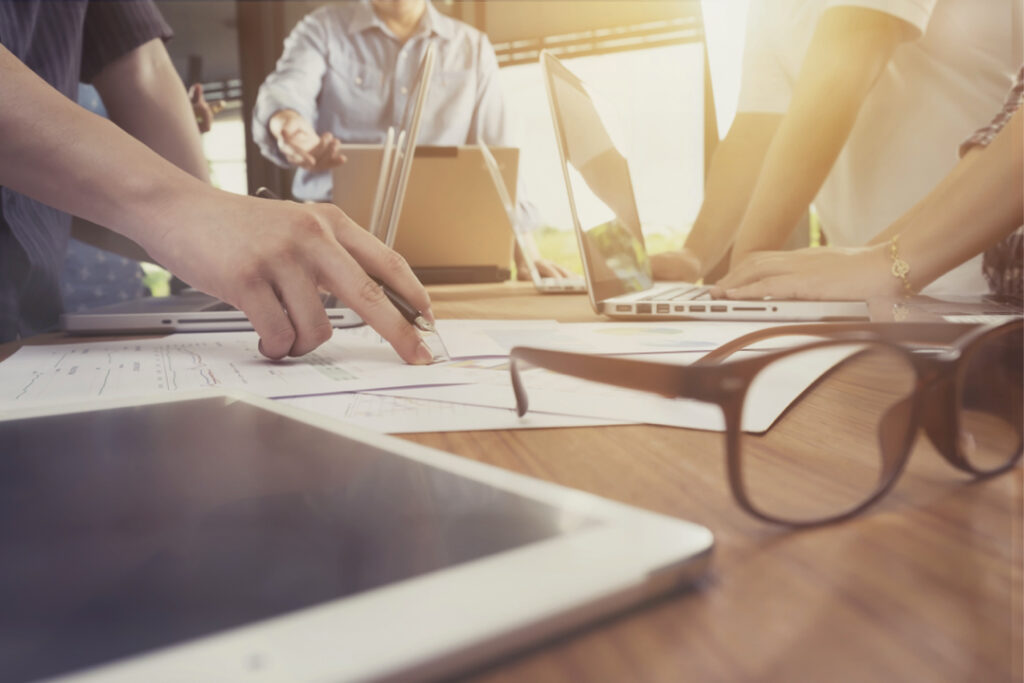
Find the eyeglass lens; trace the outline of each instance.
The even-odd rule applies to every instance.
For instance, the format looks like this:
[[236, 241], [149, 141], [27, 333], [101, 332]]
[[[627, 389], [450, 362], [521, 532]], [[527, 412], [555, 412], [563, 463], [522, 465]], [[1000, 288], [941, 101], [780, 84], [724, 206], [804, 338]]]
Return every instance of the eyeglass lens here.
[[788, 383], [813, 371], [826, 373], [799, 396], [767, 432], [759, 434], [743, 432], [740, 438], [740, 477], [750, 505], [762, 515], [788, 523], [809, 523], [828, 519], [855, 509], [871, 498], [891, 479], [896, 464], [905, 456], [911, 427], [911, 409], [916, 380], [915, 368], [906, 356], [891, 347], [879, 344], [849, 343], [812, 349], [785, 356], [762, 369], [752, 381], [744, 402], [744, 414], [758, 409], [758, 402], [770, 401]]
[[958, 446], [961, 455], [978, 471], [985, 472], [996, 470], [1006, 465], [1021, 450], [1024, 415], [1024, 371], [1024, 351], [1022, 347], [1022, 328], [1018, 326], [985, 338], [968, 350], [962, 362], [957, 398], [959, 431]]

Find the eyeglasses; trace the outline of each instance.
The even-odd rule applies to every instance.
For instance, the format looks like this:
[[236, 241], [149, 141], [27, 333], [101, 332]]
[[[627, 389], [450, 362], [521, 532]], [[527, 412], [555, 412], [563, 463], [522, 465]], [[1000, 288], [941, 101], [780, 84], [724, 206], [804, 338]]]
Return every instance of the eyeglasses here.
[[[763, 329], [725, 344], [690, 366], [521, 347], [511, 350], [510, 374], [520, 417], [528, 411], [528, 400], [520, 365], [525, 363], [575, 377], [677, 398], [718, 404], [724, 415], [728, 479], [733, 494], [744, 510], [766, 521], [795, 526], [809, 526], [839, 521], [856, 515], [882, 497], [893, 485], [904, 468], [920, 426], [941, 455], [951, 466], [980, 478], [1007, 471], [1021, 459], [1024, 406], [1022, 320], [1005, 323], [983, 326], [924, 323], [869, 323], [790, 325]], [[755, 434], [742, 431], [744, 411], [802, 368], [824, 366], [828, 368], [789, 405], [765, 433]], [[727, 360], [732, 354], [758, 342], [794, 334], [826, 338], [786, 349], [758, 352], [757, 357]]]

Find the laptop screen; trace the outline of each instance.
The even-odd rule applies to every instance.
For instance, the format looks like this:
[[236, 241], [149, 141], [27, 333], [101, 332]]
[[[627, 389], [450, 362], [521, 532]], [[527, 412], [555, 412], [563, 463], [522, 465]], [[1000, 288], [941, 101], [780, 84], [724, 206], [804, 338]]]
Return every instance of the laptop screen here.
[[645, 246], [627, 161], [614, 143], [586, 86], [555, 58], [545, 52], [543, 62], [565, 170], [572, 212], [580, 240], [585, 269], [594, 301], [602, 301], [622, 294], [649, 289], [653, 283], [652, 270]]

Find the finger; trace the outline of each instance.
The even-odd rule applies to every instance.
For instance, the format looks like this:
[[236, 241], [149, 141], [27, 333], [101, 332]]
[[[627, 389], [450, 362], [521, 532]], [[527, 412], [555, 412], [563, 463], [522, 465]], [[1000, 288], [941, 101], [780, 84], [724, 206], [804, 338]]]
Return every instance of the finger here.
[[289, 137], [301, 135], [308, 135], [315, 138], [315, 133], [309, 125], [303, 118], [297, 116], [293, 116], [286, 119], [281, 128], [281, 133]]
[[310, 154], [318, 143], [319, 137], [313, 132], [300, 125], [296, 126], [290, 126], [282, 129], [280, 133], [282, 140], [296, 149], [301, 151], [306, 154]]
[[372, 280], [351, 255], [341, 245], [335, 244], [333, 248], [322, 249], [318, 252], [321, 281], [332, 293], [345, 302], [369, 325], [391, 344], [402, 359], [411, 364], [427, 364], [433, 361], [433, 354], [422, 339], [415, 327], [403, 318], [396, 307], [389, 301], [378, 284]]
[[334, 138], [330, 133], [324, 133], [318, 137], [316, 145], [309, 150], [309, 154], [315, 159], [315, 166], [314, 170], [320, 171], [331, 167], [330, 159], [332, 142]]
[[358, 262], [366, 272], [384, 281], [418, 310], [432, 320], [431, 303], [428, 293], [413, 273], [407, 262], [396, 252], [388, 248], [379, 240], [355, 223], [336, 207], [328, 205], [318, 205], [317, 209], [322, 212], [327, 212], [336, 237], [341, 244]]
[[278, 145], [280, 150], [288, 162], [297, 166], [308, 169], [312, 168], [315, 164], [315, 159], [310, 155], [299, 148], [282, 137]]
[[260, 338], [259, 350], [262, 354], [271, 359], [277, 360], [286, 356], [294, 343], [295, 333], [290, 319], [273, 289], [265, 281], [257, 284], [246, 286], [238, 301], [230, 301], [246, 314]]
[[330, 154], [332, 161], [336, 164], [344, 163], [347, 159], [344, 154], [341, 141], [336, 138], [332, 141], [331, 154]]
[[309, 151], [310, 154], [319, 161], [325, 156], [329, 154], [329, 152], [333, 137], [330, 133], [325, 132], [319, 136], [316, 143]]
[[784, 253], [774, 252], [762, 252], [749, 255], [738, 265], [717, 282], [724, 289], [740, 287], [765, 278], [788, 273], [794, 266]]
[[347, 160], [342, 153], [341, 148], [341, 142], [332, 136], [331, 140], [323, 142], [322, 149], [318, 156], [317, 163], [317, 170], [326, 170], [342, 164]]
[[203, 98], [203, 87], [201, 83], [194, 83], [188, 90], [188, 95], [192, 104], [198, 104]]
[[724, 288], [725, 299], [763, 299], [767, 297], [779, 299], [817, 299], [812, 288], [803, 287], [803, 278], [786, 275], [774, 277], [769, 277], [750, 284], [733, 288]]
[[319, 289], [306, 270], [294, 262], [278, 262], [275, 266], [274, 283], [285, 306], [295, 334], [293, 343], [287, 353], [291, 356], [301, 356], [313, 350], [331, 338], [333, 330], [319, 295]]
[[294, 150], [284, 154], [289, 163], [300, 168], [311, 170], [315, 167], [315, 162], [309, 158], [306, 154]]

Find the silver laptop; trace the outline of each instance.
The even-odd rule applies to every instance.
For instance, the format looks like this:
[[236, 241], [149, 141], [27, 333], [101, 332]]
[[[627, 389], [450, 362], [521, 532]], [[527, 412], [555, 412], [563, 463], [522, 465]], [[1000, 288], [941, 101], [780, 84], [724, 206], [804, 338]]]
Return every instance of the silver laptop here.
[[[141, 298], [79, 312], [61, 314], [61, 326], [65, 331], [77, 334], [133, 334], [187, 332], [242, 331], [253, 330], [252, 325], [242, 311], [207, 294], [194, 290], [187, 290], [182, 294], [165, 297]], [[323, 293], [322, 297], [330, 323], [336, 328], [353, 327], [363, 324], [362, 319], [352, 310], [343, 306], [332, 296]]]
[[646, 250], [627, 161], [615, 145], [587, 86], [550, 53], [542, 51], [541, 61], [576, 233], [591, 301], [595, 311], [613, 317], [731, 319], [762, 320], [831, 320], [869, 317], [867, 304], [861, 301], [712, 300], [707, 288], [690, 283], [654, 283], [651, 265]]
[[541, 276], [536, 265], [541, 256], [532, 235], [521, 227], [517, 219], [515, 201], [500, 171], [499, 164], [486, 144], [480, 143], [480, 149], [495, 190], [501, 202], [507, 220], [535, 288], [541, 293], [586, 293], [586, 281], [580, 276], [565, 277], [551, 276]]

